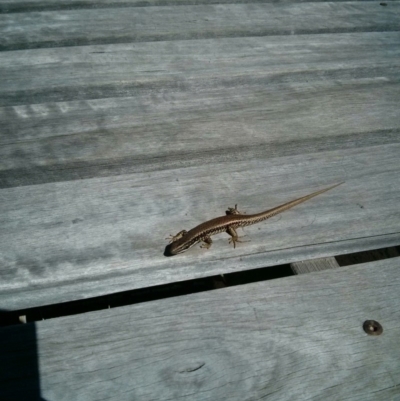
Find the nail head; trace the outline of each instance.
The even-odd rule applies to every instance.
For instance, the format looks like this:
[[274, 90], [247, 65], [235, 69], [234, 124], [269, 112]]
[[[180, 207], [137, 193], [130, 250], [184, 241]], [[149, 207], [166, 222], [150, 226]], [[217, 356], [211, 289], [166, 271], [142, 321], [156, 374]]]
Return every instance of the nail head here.
[[374, 320], [366, 320], [363, 324], [363, 328], [365, 332], [369, 335], [373, 335], [376, 336], [382, 334], [383, 330], [383, 329], [382, 325], [378, 322]]

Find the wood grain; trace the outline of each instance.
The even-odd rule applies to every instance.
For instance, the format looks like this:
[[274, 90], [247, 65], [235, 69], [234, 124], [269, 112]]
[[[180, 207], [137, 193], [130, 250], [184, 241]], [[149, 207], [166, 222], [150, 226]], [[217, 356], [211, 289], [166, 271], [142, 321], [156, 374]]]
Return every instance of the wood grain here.
[[0, 38], [0, 50], [19, 50], [33, 48], [75, 46], [83, 46], [97, 44], [162, 41], [235, 37], [311, 34], [374, 31], [398, 31], [398, 21], [400, 14], [400, 5], [396, 2], [391, 2], [390, 7], [381, 7], [377, 2], [340, 2], [335, 4], [314, 2], [265, 4], [260, 3], [238, 4], [205, 4], [180, 7], [173, 6], [119, 8], [105, 9], [84, 9], [57, 11], [0, 14], [0, 31], [5, 32]]
[[[45, 400], [103, 400], [107, 399], [130, 400], [220, 400], [245, 401], [265, 399], [272, 400], [397, 400], [400, 396], [400, 349], [398, 345], [400, 334], [399, 273], [400, 258], [234, 287], [197, 294], [36, 323], [37, 357], [41, 394]], [[33, 325], [28, 325], [0, 330], [2, 352], [0, 358], [8, 364], [0, 364], [0, 382], [5, 394], [11, 395], [31, 379], [21, 371], [21, 362], [29, 358], [33, 344], [27, 340], [11, 352], [9, 347]], [[377, 320], [384, 328], [381, 336], [368, 336], [362, 329], [363, 322], [369, 319]], [[18, 387], [5, 379], [19, 373]]]
[[0, 87], [2, 134], [0, 138], [0, 188], [124, 174], [209, 165], [217, 163], [244, 161], [255, 157], [265, 159], [333, 150], [399, 143], [400, 133], [398, 107], [400, 95], [397, 68], [400, 58], [400, 34], [396, 32], [299, 36], [263, 38], [246, 38], [120, 45], [80, 48], [45, 49], [20, 52], [9, 52], [0, 65]]
[[[296, 3], [296, 1], [290, 0], [201, 0], [146, 0], [146, 3], [142, 0], [132, 0], [128, 1], [124, 0], [60, 0], [56, 2], [53, 0], [5, 0], [0, 5], [0, 13], [16, 13], [38, 11], [47, 11], [58, 10], [56, 11], [86, 9], [97, 8], [95, 9], [104, 8], [108, 9], [113, 8], [125, 8], [136, 7], [189, 5], [224, 4], [234, 4], [238, 3], [242, 4], [253, 3], [286, 3], [284, 4]], [[313, 0], [314, 3], [319, 2], [326, 3], [328, 0]], [[349, 2], [346, 0], [339, 0], [335, 2]], [[388, 2], [393, 3], [398, 0], [391, 0]], [[375, 0], [362, 0], [365, 2]]]
[[334, 257], [324, 258], [302, 261], [294, 262], [290, 264], [292, 271], [296, 274], [302, 274], [320, 271], [329, 269], [333, 269], [339, 267], [339, 265]]

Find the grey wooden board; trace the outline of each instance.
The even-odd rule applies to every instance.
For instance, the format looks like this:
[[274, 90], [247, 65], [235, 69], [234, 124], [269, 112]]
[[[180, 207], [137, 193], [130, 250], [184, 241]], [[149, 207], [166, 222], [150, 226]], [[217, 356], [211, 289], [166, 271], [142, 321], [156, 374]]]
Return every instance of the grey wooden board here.
[[272, 3], [224, 4], [211, 5], [206, 3], [194, 6], [135, 7], [104, 9], [84, 9], [57, 11], [0, 14], [0, 31], [5, 33], [0, 37], [0, 50], [17, 50], [29, 48], [76, 46], [95, 44], [198, 39], [226, 37], [243, 37], [287, 34], [294, 35], [310, 33], [316, 33], [376, 31], [399, 31], [400, 6], [399, 2], [390, 2], [388, 7], [381, 7], [378, 2], [355, 2], [323, 3], [319, 2], [301, 3]]
[[[200, 2], [199, 0], [146, 0], [145, 2], [142, 0], [60, 0], [56, 2], [53, 0], [7, 0], [0, 3], [0, 13], [44, 11], [56, 10], [59, 11], [63, 10], [99, 8], [118, 8], [160, 6], [183, 5], [216, 4], [234, 4], [238, 3], [242, 4], [251, 3], [292, 3], [297, 1], [289, 0], [204, 0]], [[312, 0], [312, 2], [328, 2], [325, 0]], [[397, 0], [389, 0], [386, 4], [390, 4]], [[348, 2], [345, 0], [335, 0], [335, 2]], [[376, 0], [361, 0], [364, 2], [369, 1], [376, 2]], [[308, 2], [304, 0], [298, 1], [299, 2]]]
[[296, 274], [302, 274], [319, 271], [330, 269], [333, 269], [339, 267], [339, 265], [334, 257], [328, 258], [323, 258], [294, 262], [290, 264], [292, 271]]
[[[400, 257], [361, 265], [228, 288], [148, 303], [39, 322], [29, 342], [27, 333], [33, 329], [31, 324], [0, 329], [1, 344], [0, 385], [11, 400], [14, 392], [32, 385], [30, 375], [21, 367], [32, 364], [36, 349], [41, 395], [45, 400], [189, 400], [193, 401], [214, 400], [250, 401], [263, 399], [274, 400], [345, 400], [398, 401], [400, 397], [400, 297]], [[368, 336], [362, 329], [363, 322], [371, 318], [383, 325], [382, 336]]]
[[5, 187], [196, 166], [221, 162], [296, 155], [334, 149], [346, 149], [400, 142], [398, 102], [400, 98], [400, 88], [398, 66], [400, 62], [400, 32], [258, 38], [246, 38], [137, 44], [8, 52], [0, 63], [0, 96], [4, 107], [0, 107], [2, 130], [0, 137], [0, 187]]
[[[205, 165], [200, 168], [137, 174], [1, 189], [0, 238], [1, 254], [0, 306], [5, 309], [14, 309], [75, 299], [224, 273], [394, 245], [400, 242], [400, 212], [398, 207], [400, 188], [399, 159], [400, 145], [387, 145], [262, 160], [256, 159], [245, 162]], [[170, 258], [163, 256], [165, 237], [223, 213], [227, 206], [238, 203], [244, 211], [253, 212], [272, 207], [343, 179], [347, 182], [333, 190], [266, 222], [245, 229], [252, 242], [240, 244], [234, 251], [228, 244], [226, 233], [215, 237], [211, 250], [193, 248], [186, 253]]]
[[[0, 38], [7, 49], [87, 43], [116, 42], [129, 19], [128, 41], [151, 39], [154, 32], [160, 33], [163, 42], [91, 45], [3, 52], [0, 61], [0, 266], [0, 308], [15, 309], [66, 301], [205, 276], [399, 244], [399, 162], [400, 32], [392, 32], [400, 7], [391, 1], [387, 8], [371, 2], [353, 3], [253, 4], [214, 6], [157, 7], [79, 10], [0, 14], [5, 34]], [[172, 259], [163, 257], [164, 237], [219, 215], [236, 203], [246, 212], [257, 212], [344, 179], [346, 184], [262, 225], [247, 228], [251, 241], [232, 251], [222, 234], [210, 251], [196, 249]], [[275, 34], [293, 33], [287, 36], [249, 37], [263, 25]], [[151, 21], [144, 32], [134, 20], [143, 17], [142, 22]], [[298, 36], [296, 32], [333, 32]], [[238, 31], [230, 38], [230, 29], [236, 24]]]

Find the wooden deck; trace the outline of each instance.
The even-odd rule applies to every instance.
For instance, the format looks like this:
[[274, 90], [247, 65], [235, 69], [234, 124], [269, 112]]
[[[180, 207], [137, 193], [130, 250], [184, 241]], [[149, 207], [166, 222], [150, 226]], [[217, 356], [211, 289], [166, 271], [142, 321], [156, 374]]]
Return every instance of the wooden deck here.
[[[162, 285], [290, 263], [297, 273], [337, 266], [334, 256], [400, 245], [400, 1], [312, 2], [152, 0], [144, 1], [7, 0], [0, 5], [0, 311], [15, 312]], [[2, 386], [10, 400], [24, 399], [18, 383], [38, 399], [55, 400], [224, 400], [373, 400], [400, 400], [399, 379], [399, 257], [388, 260], [225, 289], [0, 329], [0, 395]], [[165, 237], [219, 215], [235, 204], [248, 213], [263, 211], [343, 180], [344, 184], [266, 222], [245, 228], [249, 241], [232, 249], [224, 233], [216, 237], [210, 250], [196, 248], [175, 257], [164, 257]], [[379, 321], [385, 327], [382, 336], [366, 336], [361, 325], [367, 318]]]
[[[329, 400], [398, 400], [400, 395], [400, 349], [399, 345], [400, 323], [400, 258], [367, 264], [285, 278], [164, 300], [41, 322], [33, 330], [32, 325], [5, 328], [0, 333], [2, 356], [1, 378], [5, 394], [15, 396], [15, 381], [22, 388], [35, 392], [35, 374], [40, 376], [41, 396], [47, 400], [206, 400]], [[363, 321], [373, 318], [383, 326], [383, 333], [379, 336], [368, 336], [363, 330]], [[21, 364], [31, 366], [30, 375], [21, 373]]]

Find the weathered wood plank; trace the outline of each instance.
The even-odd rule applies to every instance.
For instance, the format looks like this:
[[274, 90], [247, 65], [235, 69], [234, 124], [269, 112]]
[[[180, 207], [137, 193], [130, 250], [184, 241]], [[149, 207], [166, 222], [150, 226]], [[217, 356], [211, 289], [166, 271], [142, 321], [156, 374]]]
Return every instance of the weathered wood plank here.
[[[296, 3], [296, 0], [202, 0], [145, 0], [147, 1], [140, 0], [60, 0], [56, 2], [53, 0], [5, 0], [0, 5], [0, 13], [22, 12], [62, 10], [71, 10], [97, 8], [116, 8], [162, 6], [192, 5], [209, 4], [234, 4], [238, 3], [242, 4], [251, 3]], [[314, 2], [329, 2], [326, 0], [311, 0]], [[349, 2], [346, 0], [335, 0], [335, 2]], [[390, 4], [399, 0], [389, 0]], [[363, 0], [363, 2], [370, 1], [376, 0]], [[303, 2], [308, 2], [305, 0], [300, 0]]]
[[[389, 145], [264, 160], [255, 158], [246, 162], [205, 165], [201, 168], [195, 168], [74, 181], [4, 189], [0, 193], [0, 226], [1, 262], [0, 301], [3, 308], [11, 309], [70, 300], [195, 278], [346, 253], [399, 244], [400, 215], [398, 207], [400, 186], [399, 145]], [[232, 250], [224, 234], [215, 237], [214, 244], [210, 250], [195, 248], [181, 255], [170, 258], [163, 256], [165, 237], [223, 213], [226, 207], [238, 203], [243, 211], [254, 212], [282, 203], [341, 180], [347, 181], [335, 189], [266, 222], [245, 229], [251, 240]]]
[[302, 274], [320, 271], [329, 269], [333, 269], [339, 267], [339, 265], [334, 257], [328, 258], [323, 258], [301, 261], [294, 262], [290, 264], [292, 271], [296, 274]]
[[[7, 57], [1, 58], [0, 69], [3, 78], [0, 82], [1, 105], [25, 105], [31, 103], [76, 100], [91, 99], [145, 95], [151, 90], [185, 92], [196, 89], [200, 95], [206, 90], [214, 89], [216, 84], [220, 91], [235, 84], [243, 90], [264, 84], [286, 84], [302, 82], [305, 88], [315, 82], [332, 79], [391, 78], [398, 82], [399, 78], [393, 68], [399, 60], [399, 32], [359, 32], [351, 33], [311, 35], [234, 38], [119, 44], [63, 48], [39, 49], [7, 53]], [[35, 115], [34, 108], [30, 114]]]
[[[9, 398], [26, 384], [41, 390], [41, 397], [50, 400], [103, 400], [107, 399], [130, 400], [227, 400], [238, 401], [266, 399], [271, 400], [397, 400], [400, 396], [400, 322], [400, 297], [400, 258], [396, 258], [337, 270], [308, 274], [131, 306], [36, 323], [37, 359], [40, 387], [30, 383], [32, 372], [21, 371], [21, 365], [35, 365], [34, 343], [26, 338], [33, 325], [1, 329], [0, 384]], [[368, 336], [362, 329], [363, 322], [370, 319], [378, 321], [384, 328], [381, 336]], [[13, 381], [6, 379], [14, 376], [20, 378], [13, 389]], [[18, 347], [17, 337], [23, 339]]]
[[309, 34], [373, 31], [398, 31], [398, 21], [400, 17], [400, 4], [391, 1], [390, 7], [382, 7], [376, 2], [353, 2], [325, 3], [312, 2], [308, 3], [267, 3], [202, 5], [178, 7], [174, 6], [156, 7], [142, 7], [102, 9], [85, 9], [41, 12], [0, 14], [0, 31], [4, 33], [0, 38], [0, 50], [18, 50], [32, 48], [78, 46], [97, 44], [160, 41], [216, 38], [225, 37], [246, 37], [255, 36]]
[[254, 157], [269, 158], [331, 150], [355, 148], [400, 142], [400, 131], [398, 106], [400, 95], [397, 67], [400, 61], [400, 33], [364, 33], [358, 34], [299, 36], [262, 39], [258, 38], [156, 43], [100, 47], [40, 50], [10, 53], [0, 65], [0, 97], [7, 106], [0, 108], [2, 131], [0, 138], [0, 187], [8, 187], [183, 167], [200, 166], [229, 161], [244, 161]]

